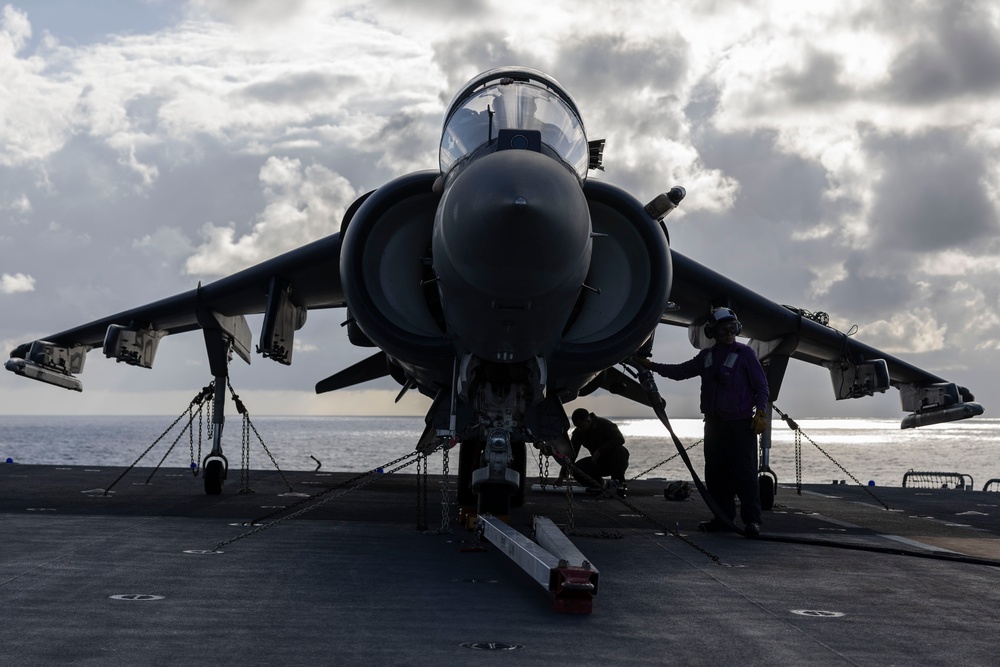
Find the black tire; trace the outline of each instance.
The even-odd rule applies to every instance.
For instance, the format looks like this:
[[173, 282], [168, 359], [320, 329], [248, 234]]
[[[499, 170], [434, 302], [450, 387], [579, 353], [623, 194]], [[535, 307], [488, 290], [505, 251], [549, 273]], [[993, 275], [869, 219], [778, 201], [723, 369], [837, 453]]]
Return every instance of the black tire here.
[[765, 474], [759, 477], [759, 492], [761, 505], [761, 509], [765, 511], [771, 510], [774, 506], [775, 490], [775, 483], [771, 476]]
[[525, 498], [526, 478], [527, 452], [527, 447], [525, 443], [515, 443], [512, 443], [512, 461], [513, 469], [519, 473], [519, 484], [518, 488], [513, 495], [510, 503], [512, 507], [519, 507], [523, 506]]
[[469, 440], [459, 443], [459, 458], [457, 492], [457, 502], [459, 506], [472, 507], [477, 506], [477, 496], [471, 489], [472, 475], [473, 471], [481, 466], [482, 448], [482, 442]]
[[203, 474], [205, 491], [207, 495], [221, 495], [223, 486], [225, 474], [225, 466], [221, 460], [215, 459], [207, 462]]

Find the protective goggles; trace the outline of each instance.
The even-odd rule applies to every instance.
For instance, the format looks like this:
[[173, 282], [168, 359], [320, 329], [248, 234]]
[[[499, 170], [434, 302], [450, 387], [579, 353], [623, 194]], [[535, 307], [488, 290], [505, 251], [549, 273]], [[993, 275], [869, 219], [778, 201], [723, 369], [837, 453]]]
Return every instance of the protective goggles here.
[[735, 322], [730, 321], [717, 324], [714, 328], [716, 335], [730, 334], [735, 336], [740, 330], [739, 324]]

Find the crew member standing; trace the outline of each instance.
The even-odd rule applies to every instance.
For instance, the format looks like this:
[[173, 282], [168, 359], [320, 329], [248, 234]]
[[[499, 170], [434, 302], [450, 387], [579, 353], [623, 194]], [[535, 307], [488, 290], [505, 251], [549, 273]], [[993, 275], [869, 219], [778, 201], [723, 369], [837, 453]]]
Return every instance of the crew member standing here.
[[624, 498], [627, 492], [625, 473], [628, 466], [630, 453], [624, 445], [625, 440], [617, 425], [608, 419], [599, 417], [583, 408], [578, 408], [572, 414], [571, 418], [575, 428], [570, 441], [577, 455], [581, 448], [586, 448], [591, 455], [575, 462], [573, 473], [576, 480], [582, 485], [595, 488], [594, 482], [600, 483], [603, 477], [610, 477], [617, 487], [617, 493]]
[[[730, 308], [715, 308], [705, 326], [705, 334], [716, 341], [714, 346], [700, 351], [692, 360], [678, 364], [661, 364], [637, 357], [636, 362], [669, 379], [680, 380], [701, 376], [700, 408], [704, 416], [705, 481], [709, 493], [722, 512], [732, 523], [735, 519], [735, 495], [740, 501], [740, 512], [747, 537], [758, 537], [762, 522], [758, 480], [757, 435], [765, 429], [769, 390], [764, 370], [751, 347], [734, 340], [743, 328], [735, 314]], [[726, 523], [716, 518], [699, 525], [706, 532], [730, 530]]]

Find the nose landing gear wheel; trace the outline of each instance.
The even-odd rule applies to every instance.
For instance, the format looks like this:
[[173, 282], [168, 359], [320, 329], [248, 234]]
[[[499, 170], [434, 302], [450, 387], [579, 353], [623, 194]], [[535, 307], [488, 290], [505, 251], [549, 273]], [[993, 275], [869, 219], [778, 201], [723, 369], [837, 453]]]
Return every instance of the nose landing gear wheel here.
[[[483, 445], [481, 441], [465, 440], [459, 444], [459, 463], [457, 501], [460, 506], [467, 507], [475, 506], [479, 503], [476, 493], [472, 490], [471, 485], [473, 471], [483, 465], [482, 458]], [[509, 506], [519, 507], [524, 504], [526, 480], [527, 454], [525, 443], [515, 443], [512, 447], [512, 467], [520, 474], [519, 485], [512, 495]], [[510, 493], [509, 487], [501, 485], [506, 493]]]
[[212, 458], [206, 460], [203, 471], [205, 491], [207, 495], [221, 495], [223, 486], [226, 475], [226, 466], [224, 460], [219, 458]]

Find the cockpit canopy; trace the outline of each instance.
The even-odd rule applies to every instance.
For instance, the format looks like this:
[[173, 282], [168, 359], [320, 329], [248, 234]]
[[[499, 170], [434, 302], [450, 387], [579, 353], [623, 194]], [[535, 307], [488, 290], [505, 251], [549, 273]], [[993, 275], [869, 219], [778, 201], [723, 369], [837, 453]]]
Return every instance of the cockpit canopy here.
[[500, 68], [483, 73], [472, 80], [456, 95], [449, 107], [442, 134], [439, 156], [441, 173], [446, 174], [456, 165], [485, 145], [496, 140], [500, 129], [540, 130], [542, 144], [554, 153], [576, 172], [581, 181], [586, 178], [590, 155], [584, 127], [575, 103], [556, 81], [541, 72], [525, 68]]

